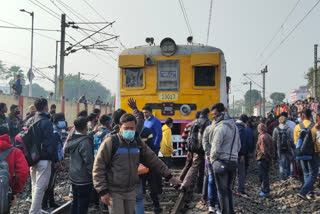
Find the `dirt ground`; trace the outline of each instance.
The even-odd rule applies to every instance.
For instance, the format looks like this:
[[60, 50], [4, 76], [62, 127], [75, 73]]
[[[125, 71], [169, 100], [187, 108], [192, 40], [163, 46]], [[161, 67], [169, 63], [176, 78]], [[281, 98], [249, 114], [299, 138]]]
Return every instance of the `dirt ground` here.
[[[320, 190], [318, 186], [319, 180], [316, 182], [315, 187], [316, 199], [310, 203], [302, 200], [296, 196], [302, 184], [298, 180], [290, 179], [282, 182], [279, 178], [277, 166], [273, 166], [270, 175], [270, 180], [271, 196], [268, 198], [262, 198], [258, 196], [259, 185], [258, 176], [255, 162], [250, 162], [251, 165], [248, 171], [246, 186], [246, 191], [250, 197], [249, 199], [244, 198], [234, 195], [234, 201], [236, 213], [242, 214], [253, 213], [265, 213], [269, 214], [276, 213], [288, 213], [292, 214], [299, 213], [320, 213]], [[57, 203], [62, 204], [70, 200], [69, 193], [71, 184], [68, 178], [67, 167], [62, 171], [58, 173], [57, 180], [57, 184], [55, 190], [55, 196]], [[165, 184], [164, 189], [164, 193], [160, 196], [163, 213], [170, 213], [171, 209], [174, 205], [179, 193], [171, 187]], [[11, 209], [11, 213], [20, 214], [27, 214], [31, 204], [25, 201], [30, 195], [30, 187], [28, 182], [22, 193], [18, 195], [18, 204]], [[186, 214], [197, 213], [207, 213], [208, 207], [199, 202], [201, 197], [201, 194], [194, 194], [192, 202], [188, 205], [189, 209], [184, 211]], [[147, 193], [145, 203], [146, 213], [152, 213], [152, 204]], [[97, 208], [97, 206], [91, 206], [89, 212], [91, 214], [104, 213]], [[174, 170], [174, 174], [178, 174], [179, 170]], [[238, 185], [236, 181], [235, 186]]]

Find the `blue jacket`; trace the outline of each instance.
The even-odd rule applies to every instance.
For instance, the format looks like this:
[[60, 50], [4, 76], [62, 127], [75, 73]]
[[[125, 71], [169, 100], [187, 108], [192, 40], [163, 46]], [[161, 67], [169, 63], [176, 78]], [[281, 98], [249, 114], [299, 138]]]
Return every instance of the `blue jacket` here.
[[247, 141], [248, 147], [249, 152], [252, 153], [255, 151], [255, 147], [253, 133], [252, 129], [250, 127], [246, 126]]
[[53, 129], [53, 125], [50, 120], [49, 121], [50, 116], [44, 113], [40, 113], [38, 111], [34, 117], [33, 117], [32, 121], [34, 121], [41, 117], [46, 118], [41, 120], [34, 126], [35, 130], [35, 134], [37, 138], [38, 138], [41, 145], [40, 159], [43, 160], [49, 160], [54, 162], [58, 162], [59, 161], [58, 154], [58, 144], [56, 135], [54, 133]]
[[248, 153], [248, 139], [246, 131], [246, 127], [245, 123], [242, 123], [244, 122], [238, 120], [237, 122], [236, 120], [236, 125], [238, 129], [240, 135], [241, 147], [240, 151], [239, 152], [239, 157], [242, 156], [247, 155]]
[[152, 117], [151, 119], [146, 119], [144, 123], [144, 126], [152, 130], [154, 145], [155, 149], [159, 149], [160, 148], [160, 144], [162, 140], [162, 128], [160, 120], [153, 116]]

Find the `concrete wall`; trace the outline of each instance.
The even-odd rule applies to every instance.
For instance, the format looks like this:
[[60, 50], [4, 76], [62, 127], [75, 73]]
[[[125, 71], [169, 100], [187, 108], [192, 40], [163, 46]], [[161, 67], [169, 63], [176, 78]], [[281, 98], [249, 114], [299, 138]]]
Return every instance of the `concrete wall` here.
[[[55, 104], [57, 107], [56, 112], [58, 113], [62, 112], [65, 113], [65, 116], [69, 126], [72, 126], [75, 119], [79, 111], [85, 110], [85, 104], [61, 100], [48, 100], [49, 109], [52, 104]], [[22, 118], [24, 119], [26, 114], [27, 114], [29, 106], [34, 104], [34, 102], [37, 98], [19, 96], [7, 95], [4, 94], [0, 95], [0, 103], [6, 103], [9, 112], [9, 110], [11, 105], [14, 104], [19, 106], [21, 113]], [[101, 113], [104, 114], [112, 113], [114, 111], [114, 107], [108, 106], [99, 106], [88, 104], [87, 111], [88, 109], [88, 114], [92, 112], [94, 108], [98, 108], [101, 109]]]

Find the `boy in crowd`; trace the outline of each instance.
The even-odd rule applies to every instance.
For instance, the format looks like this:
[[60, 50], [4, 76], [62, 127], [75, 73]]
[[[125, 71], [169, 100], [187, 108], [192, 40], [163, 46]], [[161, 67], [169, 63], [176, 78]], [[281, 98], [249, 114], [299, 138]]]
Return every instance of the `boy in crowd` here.
[[71, 161], [70, 162], [69, 175], [72, 185], [73, 201], [72, 199], [71, 212], [73, 214], [78, 214], [87, 213], [90, 200], [90, 195], [92, 191], [93, 186], [92, 181], [92, 171], [94, 158], [93, 149], [93, 143], [92, 138], [87, 135], [87, 118], [83, 117], [78, 117], [74, 122], [75, 129], [75, 133], [70, 140], [66, 146], [65, 151], [66, 153], [70, 154]]

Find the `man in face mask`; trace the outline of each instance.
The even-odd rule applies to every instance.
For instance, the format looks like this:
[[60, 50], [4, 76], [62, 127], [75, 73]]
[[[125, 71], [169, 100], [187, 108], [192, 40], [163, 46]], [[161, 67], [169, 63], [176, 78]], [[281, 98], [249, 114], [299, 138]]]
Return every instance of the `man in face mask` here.
[[0, 127], [7, 127], [5, 128], [9, 129], [8, 120], [6, 116], [5, 115], [7, 112], [7, 107], [5, 103], [0, 103]]
[[101, 145], [96, 156], [93, 168], [93, 182], [95, 188], [101, 197], [101, 201], [105, 204], [109, 206], [109, 214], [132, 214], [135, 212], [136, 196], [136, 187], [139, 182], [138, 169], [139, 163], [141, 163], [147, 167], [155, 170], [172, 183], [179, 183], [178, 179], [173, 177], [169, 169], [156, 155], [140, 138], [136, 132], [136, 124], [137, 122], [135, 116], [131, 114], [124, 114], [120, 119], [120, 133], [107, 136], [103, 143]]
[[19, 117], [20, 113], [19, 108], [18, 106], [13, 104], [10, 108], [10, 113], [8, 116], [9, 131], [9, 135], [11, 140], [12, 145], [14, 145], [14, 139], [16, 135], [20, 132], [23, 124], [22, 120]]

